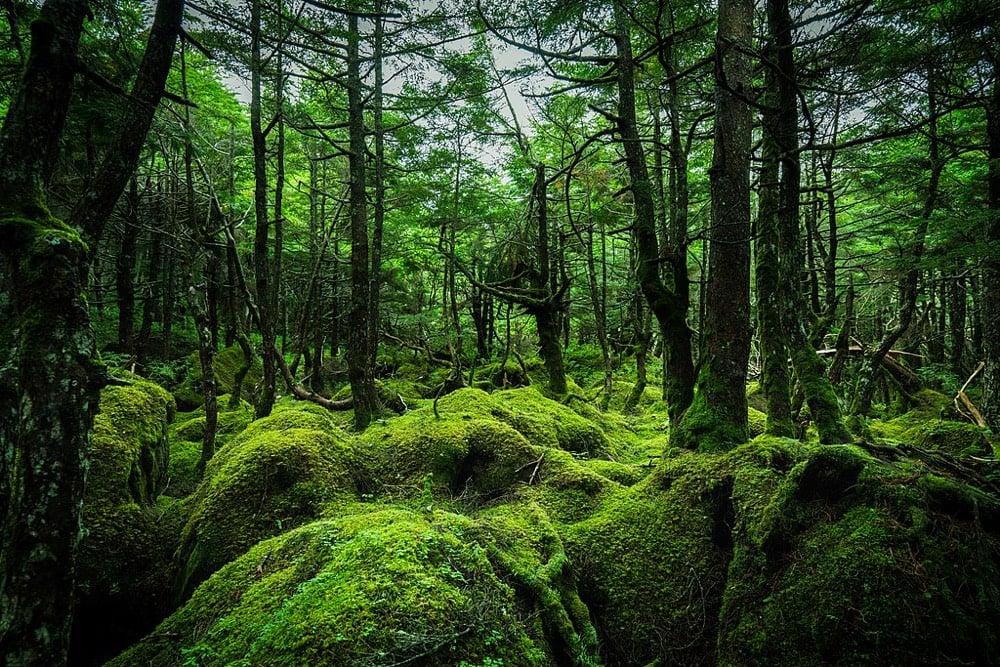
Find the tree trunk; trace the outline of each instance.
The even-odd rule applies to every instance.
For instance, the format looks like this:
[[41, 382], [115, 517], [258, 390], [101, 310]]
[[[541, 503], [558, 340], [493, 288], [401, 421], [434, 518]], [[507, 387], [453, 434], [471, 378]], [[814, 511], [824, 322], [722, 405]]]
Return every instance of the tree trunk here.
[[[638, 255], [635, 266], [636, 278], [661, 330], [670, 378], [668, 389], [668, 410], [672, 424], [676, 424], [690, 404], [693, 394], [694, 372], [690, 345], [691, 332], [687, 324], [687, 278], [685, 245], [673, 248], [669, 260], [674, 269], [675, 286], [670, 290], [660, 277], [661, 256], [657, 234], [653, 190], [636, 122], [635, 95], [634, 83], [636, 66], [631, 47], [627, 10], [619, 3], [615, 3], [616, 39], [618, 58], [618, 130], [621, 136], [634, 202], [633, 236]], [[684, 265], [683, 273], [677, 270]]]
[[262, 385], [255, 412], [257, 419], [269, 415], [273, 407], [276, 389], [277, 365], [274, 352], [275, 330], [273, 305], [275, 301], [271, 296], [269, 241], [270, 224], [268, 214], [267, 193], [266, 140], [262, 125], [262, 76], [263, 62], [261, 54], [261, 0], [251, 0], [251, 86], [250, 119], [253, 150], [255, 229], [253, 261], [256, 301], [261, 317], [260, 327], [262, 339]]
[[118, 255], [116, 259], [116, 294], [118, 306], [118, 348], [120, 352], [131, 354], [135, 352], [134, 345], [135, 291], [133, 277], [135, 268], [137, 243], [139, 232], [138, 215], [139, 199], [137, 183], [133, 177], [130, 190], [125, 198], [122, 218], [123, 224], [123, 233]]
[[767, 109], [765, 113], [775, 115], [773, 130], [780, 170], [779, 196], [776, 214], [779, 236], [778, 260], [780, 268], [779, 297], [779, 311], [794, 371], [822, 444], [850, 441], [850, 435], [842, 421], [838, 399], [826, 374], [826, 367], [813, 346], [806, 328], [806, 307], [800, 291], [800, 278], [803, 265], [799, 217], [801, 188], [798, 137], [798, 93], [792, 39], [793, 26], [788, 7], [788, 0], [768, 0], [767, 12], [776, 70], [770, 78], [776, 104], [776, 110]]
[[364, 430], [380, 411], [371, 361], [373, 344], [369, 320], [370, 278], [366, 183], [366, 146], [364, 124], [363, 94], [360, 70], [358, 19], [354, 13], [349, 16], [347, 67], [348, 104], [349, 112], [349, 148], [351, 247], [351, 291], [348, 315], [348, 347], [345, 355], [354, 404], [354, 423], [358, 430]]
[[[47, 0], [33, 25], [31, 52], [21, 85], [8, 110], [0, 137], [0, 260], [4, 273], [0, 305], [0, 350], [4, 351], [0, 382], [0, 650], [6, 665], [62, 665], [66, 663], [72, 615], [76, 560], [81, 533], [80, 514], [87, 465], [86, 453], [101, 388], [109, 382], [105, 368], [95, 360], [95, 342], [84, 295], [90, 252], [79, 235], [47, 212], [43, 190], [57, 161], [58, 146], [69, 105], [77, 64], [75, 55], [88, 4], [71, 0]], [[131, 105], [112, 144], [113, 150], [79, 207], [86, 232], [96, 239], [136, 164], [138, 153], [166, 78], [183, 7], [179, 0], [160, 0], [133, 95], [146, 105]], [[141, 138], [124, 136], [141, 130]]]
[[708, 283], [706, 291], [706, 318], [703, 324], [704, 352], [693, 402], [671, 435], [672, 445], [711, 451], [728, 449], [747, 441], [747, 407], [745, 386], [750, 344], [750, 169], [751, 112], [746, 96], [752, 94], [751, 42], [753, 27], [753, 2], [749, 0], [720, 0], [716, 46], [716, 107], [713, 163], [710, 172], [712, 211]]

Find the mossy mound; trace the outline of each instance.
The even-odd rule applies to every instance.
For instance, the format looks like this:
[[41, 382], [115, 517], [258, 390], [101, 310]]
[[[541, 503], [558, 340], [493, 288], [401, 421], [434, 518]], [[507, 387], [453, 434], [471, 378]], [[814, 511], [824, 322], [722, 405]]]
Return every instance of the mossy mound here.
[[752, 407], [748, 407], [748, 428], [750, 437], [754, 438], [765, 433], [767, 424], [767, 415], [763, 412]]
[[170, 456], [168, 468], [168, 482], [163, 491], [164, 495], [175, 498], [184, 498], [192, 494], [196, 489], [202, 478], [202, 472], [197, 468], [201, 458], [202, 442], [198, 441], [172, 440], [170, 444]]
[[599, 635], [604, 664], [642, 665], [661, 659], [664, 664], [710, 664], [716, 638], [713, 627], [724, 582], [727, 558], [726, 541], [722, 539], [729, 489], [718, 469], [722, 461], [709, 461], [690, 452], [680, 460], [658, 470], [633, 487], [613, 489], [599, 496], [599, 505], [586, 518], [563, 528], [566, 549], [576, 569], [581, 599], [587, 604]]
[[89, 450], [90, 469], [83, 505], [84, 538], [81, 543], [78, 567], [78, 620], [74, 627], [73, 652], [78, 659], [109, 657], [104, 651], [116, 651], [148, 630], [162, 615], [168, 599], [170, 557], [176, 545], [178, 512], [170, 505], [157, 506], [157, 495], [167, 481], [168, 445], [168, 422], [175, 410], [171, 394], [154, 384], [132, 375], [131, 386], [117, 386], [103, 389]]
[[206, 467], [204, 478], [190, 501], [191, 516], [183, 531], [176, 561], [179, 572], [177, 590], [183, 598], [210, 574], [257, 542], [319, 517], [327, 504], [354, 499], [356, 492], [354, 456], [348, 438], [332, 426], [326, 416], [305, 407], [301, 409], [278, 409], [269, 417], [256, 421], [217, 452]]
[[[497, 543], [481, 538], [481, 529], [471, 519], [438, 511], [418, 513], [396, 508], [374, 508], [371, 512], [315, 522], [260, 544], [205, 582], [185, 605], [140, 643], [108, 664], [114, 666], [144, 665], [161, 667], [197, 664], [203, 667], [230, 665], [423, 665], [427, 666], [516, 665], [527, 667], [553, 664], [548, 647], [539, 641], [538, 619], [523, 616], [528, 603], [518, 603], [516, 587], [504, 581], [504, 565], [490, 562]], [[517, 562], [524, 581], [536, 582], [540, 591], [558, 591], [560, 586], [538, 582], [547, 571], [536, 562], [552, 560], [534, 556], [527, 545]], [[554, 608], [544, 617], [557, 623], [571, 616], [558, 613], [560, 597], [545, 599]], [[553, 581], [564, 577], [565, 561], [550, 566]], [[512, 526], [505, 539], [515, 540]], [[573, 664], [586, 666], [583, 656]]]
[[760, 488], [736, 482], [734, 506], [758, 506], [753, 513], [735, 512], [734, 549], [720, 620], [719, 664], [988, 664], [1000, 648], [1000, 635], [991, 620], [1000, 617], [1000, 501], [962, 481], [929, 471], [927, 463], [901, 458], [887, 463], [859, 447], [843, 446], [807, 447], [774, 485], [768, 504], [759, 506]]
[[478, 389], [465, 388], [442, 397], [436, 403], [369, 427], [358, 439], [371, 478], [380, 491], [398, 495], [411, 495], [420, 490], [427, 475], [432, 474], [435, 487], [454, 496], [465, 495], [478, 501], [493, 499], [509, 491], [518, 483], [532, 481], [533, 464], [547, 448], [568, 451], [582, 457], [607, 455], [610, 443], [601, 428], [565, 406], [544, 397], [532, 387], [488, 393]]
[[456, 394], [476, 393], [475, 400], [489, 400], [489, 396], [479, 390], [467, 389], [442, 399], [437, 418], [432, 407], [423, 407], [396, 418], [369, 427], [359, 438], [358, 446], [360, 457], [365, 463], [373, 490], [390, 495], [411, 495], [421, 490], [429, 473], [436, 488], [454, 496], [466, 495], [470, 500], [494, 498], [508, 491], [517, 481], [525, 466], [536, 458], [535, 450], [523, 436], [510, 426], [475, 409], [470, 411], [457, 412], [452, 409], [456, 403]]
[[[229, 405], [230, 394], [225, 394], [218, 397], [219, 410], [217, 419], [216, 436], [217, 445], [222, 446], [232, 436], [242, 431], [254, 420], [254, 407], [242, 399], [237, 406], [231, 409]], [[180, 440], [193, 441], [200, 441], [204, 435], [206, 420], [204, 406], [200, 406], [193, 411], [178, 414], [172, 433], [173, 438]]]

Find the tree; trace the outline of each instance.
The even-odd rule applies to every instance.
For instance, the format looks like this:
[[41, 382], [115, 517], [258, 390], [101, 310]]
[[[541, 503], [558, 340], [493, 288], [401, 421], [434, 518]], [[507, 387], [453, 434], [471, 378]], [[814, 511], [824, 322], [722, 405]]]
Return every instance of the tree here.
[[748, 0], [721, 0], [715, 48], [716, 105], [713, 160], [711, 170], [712, 221], [702, 359], [693, 402], [671, 435], [672, 444], [707, 451], [723, 450], [747, 441], [747, 409], [745, 386], [751, 336], [750, 325], [750, 183], [749, 179], [751, 124], [750, 102], [752, 69], [750, 55], [753, 19], [753, 3]]
[[[95, 343], [84, 296], [90, 253], [81, 236], [47, 211], [44, 191], [53, 171], [77, 69], [76, 54], [88, 5], [75, 0], [47, 0], [32, 27], [32, 46], [22, 82], [5, 119], [0, 137], [0, 251], [4, 271], [0, 347], [6, 356], [0, 375], [0, 524], [3, 540], [0, 550], [0, 651], [9, 665], [65, 664], [68, 646], [76, 556], [80, 538], [80, 508], [86, 471], [86, 451], [100, 389], [111, 381], [104, 368], [95, 358]], [[102, 226], [134, 170], [142, 143], [162, 93], [183, 13], [182, 0], [160, 0], [131, 96], [133, 102], [124, 112], [107, 158], [74, 211], [73, 219], [90, 237], [99, 237]]]

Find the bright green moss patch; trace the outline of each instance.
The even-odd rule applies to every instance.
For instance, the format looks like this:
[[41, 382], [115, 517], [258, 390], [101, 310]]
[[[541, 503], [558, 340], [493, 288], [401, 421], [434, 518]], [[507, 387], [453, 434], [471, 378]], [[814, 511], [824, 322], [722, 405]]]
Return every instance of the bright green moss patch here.
[[179, 580], [177, 589], [184, 597], [200, 581], [262, 539], [281, 533], [319, 516], [327, 504], [353, 499], [356, 492], [354, 457], [348, 439], [330, 426], [325, 416], [306, 410], [285, 409], [253, 423], [216, 453], [206, 468], [204, 479], [190, 500], [191, 517], [184, 529], [178, 554]]
[[480, 530], [471, 519], [440, 512], [420, 513], [386, 507], [369, 513], [316, 522], [262, 543], [212, 577], [196, 591], [188, 603], [139, 644], [109, 664], [118, 666], [149, 665], [161, 667], [197, 664], [202, 667], [230, 665], [388, 665], [415, 664], [431, 666], [478, 665], [548, 665], [547, 648], [530, 635], [531, 618], [524, 618], [515, 589], [489, 559], [492, 545], [475, 539]]
[[170, 444], [170, 456], [168, 468], [168, 479], [167, 484], [163, 491], [165, 495], [176, 498], [183, 498], [193, 493], [201, 479], [201, 471], [197, 468], [201, 458], [202, 441], [172, 440]]
[[[238, 345], [218, 351], [215, 356], [214, 367], [218, 394], [231, 394], [235, 387], [236, 375], [245, 362], [244, 354]], [[202, 372], [199, 355], [193, 352], [190, 357], [190, 371], [182, 384], [172, 391], [178, 404], [189, 410], [195, 408], [203, 402], [201, 390]], [[252, 396], [257, 384], [261, 381], [262, 367], [259, 357], [255, 357], [251, 366], [242, 383], [242, 397]], [[226, 405], [220, 400], [220, 407]]]
[[761, 435], [765, 433], [767, 424], [767, 415], [763, 412], [752, 407], [748, 408], [748, 425], [749, 435], [751, 439]]
[[[169, 597], [169, 563], [177, 540], [176, 507], [157, 505], [157, 495], [167, 482], [169, 449], [167, 439], [168, 421], [174, 411], [173, 400], [165, 390], [138, 377], [131, 377], [132, 386], [110, 387], [103, 390], [89, 450], [90, 467], [83, 505], [84, 538], [81, 543], [78, 570], [79, 621], [75, 627], [74, 652], [84, 651], [89, 654], [120, 648], [146, 631], [162, 616]], [[96, 614], [102, 619], [100, 623], [90, 624]]]

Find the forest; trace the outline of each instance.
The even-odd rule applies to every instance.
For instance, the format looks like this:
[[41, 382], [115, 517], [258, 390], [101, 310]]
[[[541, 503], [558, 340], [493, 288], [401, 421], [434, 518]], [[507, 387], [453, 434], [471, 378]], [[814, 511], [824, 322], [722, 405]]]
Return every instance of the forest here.
[[1000, 655], [1000, 52], [999, 0], [508, 0], [1, 0], [0, 10], [0, 366], [0, 663], [5, 667], [79, 665], [186, 667], [290, 665], [511, 667], [719, 665], [988, 665]]

